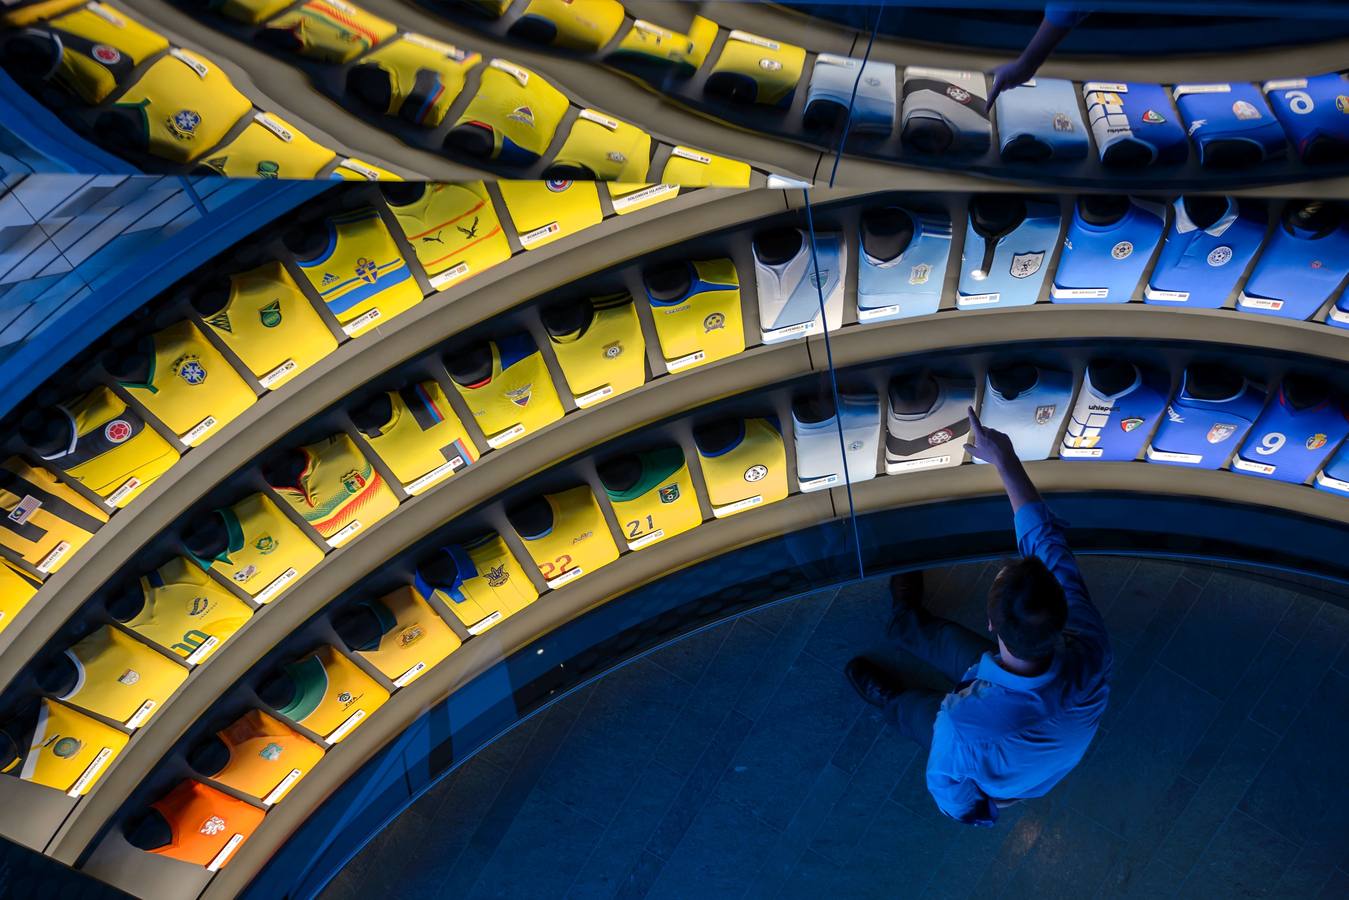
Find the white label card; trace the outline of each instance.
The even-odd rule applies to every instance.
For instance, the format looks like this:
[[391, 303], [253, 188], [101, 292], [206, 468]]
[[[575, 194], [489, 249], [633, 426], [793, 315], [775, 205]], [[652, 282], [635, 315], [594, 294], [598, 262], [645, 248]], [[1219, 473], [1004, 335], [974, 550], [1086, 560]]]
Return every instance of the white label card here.
[[269, 372], [263, 375], [259, 378], [259, 382], [264, 388], [271, 389], [297, 369], [297, 363], [292, 359], [287, 359]]
[[526, 86], [529, 81], [529, 73], [523, 69], [501, 59], [492, 59], [489, 64], [493, 68], [497, 69], [513, 76], [519, 82], [521, 86]]
[[560, 232], [560, 226], [558, 222], [554, 221], [525, 233], [519, 234], [519, 239], [522, 246], [527, 248], [551, 236]]
[[824, 489], [838, 482], [839, 479], [837, 473], [817, 478], [799, 480], [799, 487], [802, 492], [809, 492]]
[[1297, 78], [1293, 79], [1273, 80], [1266, 82], [1263, 86], [1263, 90], [1267, 92], [1269, 91], [1291, 89], [1305, 89], [1307, 86], [1307, 79], [1303, 78]]
[[169, 55], [177, 59], [186, 65], [196, 73], [200, 79], [205, 79], [209, 73], [210, 69], [206, 64], [197, 59], [190, 57], [184, 52], [178, 48], [170, 48]]
[[187, 663], [193, 665], [199, 664], [209, 656], [220, 642], [220, 639], [216, 636], [210, 636], [195, 650], [185, 659]]
[[254, 121], [271, 132], [284, 142], [289, 143], [293, 142], [293, 134], [283, 125], [280, 122], [264, 112], [259, 112], [254, 117]]
[[292, 566], [278, 576], [260, 592], [254, 596], [254, 601], [263, 606], [276, 596], [292, 581], [298, 577], [298, 572]]
[[611, 385], [606, 384], [598, 389], [576, 397], [575, 400], [578, 407], [584, 408], [595, 404], [613, 395], [614, 391]]
[[578, 567], [565, 572], [553, 579], [546, 581], [547, 586], [551, 589], [555, 589], [572, 581], [582, 576], [584, 571], [582, 568]]
[[77, 779], [67, 792], [67, 796], [74, 798], [81, 796], [98, 775], [113, 754], [112, 749], [104, 746]]
[[340, 166], [355, 172], [370, 182], [379, 180], [379, 173], [355, 160], [349, 158], [342, 161]]
[[341, 546], [352, 538], [355, 534], [361, 530], [362, 526], [360, 520], [354, 520], [327, 539], [327, 542], [331, 547], [336, 548]]
[[670, 195], [676, 194], [679, 189], [679, 185], [657, 184], [622, 196], [611, 196], [611, 203], [616, 213], [620, 213], [634, 206]]
[[1084, 91], [1089, 92], [1098, 91], [1114, 93], [1128, 93], [1128, 85], [1124, 83], [1092, 82], [1088, 82], [1084, 84]]
[[858, 307], [858, 319], [861, 322], [892, 316], [900, 312], [901, 307], [897, 304], [883, 307], [869, 308]]
[[330, 744], [335, 744], [341, 740], [365, 718], [367, 714], [364, 709], [358, 709], [351, 714], [347, 719], [325, 738], [325, 741]]
[[804, 336], [819, 333], [822, 329], [822, 322], [818, 319], [777, 329], [766, 329], [761, 332], [763, 342], [778, 341], [793, 337]]
[[596, 123], [600, 125], [608, 130], [613, 131], [617, 129], [620, 123], [618, 121], [608, 117], [594, 110], [586, 108], [579, 113], [579, 118]]
[[856, 68], [860, 64], [860, 60], [826, 53], [822, 53], [817, 56], [817, 62], [828, 65], [835, 65], [850, 68]]
[[131, 477], [125, 482], [104, 501], [106, 506], [115, 507], [130, 493], [140, 487], [141, 483], [139, 479], [135, 477]]
[[186, 446], [194, 446], [198, 443], [211, 431], [217, 426], [217, 419], [213, 416], [207, 416], [185, 434], [181, 435], [180, 439]]
[[1195, 464], [1202, 461], [1203, 455], [1157, 450], [1149, 446], [1146, 451], [1146, 457], [1150, 460], [1187, 464]]
[[1051, 296], [1056, 299], [1104, 299], [1108, 297], [1109, 288], [1061, 288], [1054, 285], [1051, 289]]
[[218, 854], [214, 857], [207, 867], [208, 871], [214, 872], [219, 870], [225, 864], [236, 849], [244, 841], [244, 835], [241, 833], [234, 833]]
[[147, 720], [157, 704], [154, 700], [147, 699], [141, 706], [125, 723], [126, 726], [133, 729], [138, 727]]
[[1097, 458], [1103, 455], [1103, 448], [1076, 448], [1063, 446], [1060, 450], [1060, 456], [1064, 458]]
[[452, 55], [461, 52], [453, 46], [416, 33], [406, 32], [402, 35], [402, 41], [447, 55]]
[[293, 768], [282, 780], [277, 786], [272, 789], [262, 801], [264, 805], [269, 807], [275, 805], [287, 792], [293, 784], [301, 778], [304, 771], [298, 768]]
[[702, 362], [706, 357], [705, 351], [697, 351], [693, 353], [673, 360], [666, 360], [667, 370], [672, 373]]
[[771, 50], [776, 51], [780, 49], [780, 44], [776, 42], [745, 31], [737, 30], [731, 30], [728, 40], [740, 41]]
[[495, 449], [509, 443], [513, 440], [524, 434], [526, 430], [524, 424], [516, 424], [510, 428], [497, 434], [487, 438], [488, 447]]
[[1238, 302], [1238, 306], [1257, 309], [1266, 309], [1276, 311], [1281, 309], [1284, 304], [1284, 300], [1278, 299], [1250, 296], [1243, 292], [1239, 295]]
[[950, 465], [952, 458], [950, 454], [919, 458], [886, 463], [887, 474], [893, 474], [904, 472]]
[[1331, 321], [1347, 324], [1349, 324], [1349, 312], [1341, 309], [1337, 306], [1333, 306], [1328, 312], [1327, 319]]
[[1334, 490], [1349, 493], [1349, 481], [1347, 481], [1329, 476], [1323, 472], [1316, 474], [1316, 480], [1317, 484]]
[[639, 537], [627, 543], [628, 549], [635, 551], [658, 541], [664, 537], [664, 533], [663, 529], [657, 529], [647, 534]]
[[[125, 27], [125, 22], [119, 17], [108, 7], [101, 3], [91, 3], [88, 8], [101, 18], [113, 25], [119, 27]], [[6, 1], [5, 6], [11, 5], [9, 0]]]
[[672, 155], [676, 156], [703, 164], [710, 164], [712, 160], [711, 156], [680, 146], [675, 146], [672, 151]]
[[1231, 93], [1231, 85], [1227, 84], [1181, 84], [1174, 87], [1172, 98], [1176, 99], [1189, 94], [1204, 94]]
[[1156, 289], [1149, 286], [1145, 290], [1144, 294], [1146, 299], [1155, 301], [1178, 302], [1187, 302], [1190, 296], [1190, 292], [1186, 291], [1173, 291]]
[[1276, 470], [1276, 466], [1269, 464], [1248, 461], [1239, 457], [1235, 457], [1232, 462], [1232, 468], [1242, 471], [1246, 471], [1266, 475], [1272, 475]]
[[989, 293], [970, 295], [958, 295], [956, 304], [960, 307], [986, 305], [997, 303], [1000, 299], [1000, 292]]
[[59, 562], [67, 553], [71, 549], [71, 544], [66, 541], [61, 541], [57, 545], [46, 557], [38, 563], [36, 567], [41, 574], [46, 574], [53, 570]]
[[464, 464], [462, 457], [456, 456], [426, 474], [403, 486], [405, 491], [411, 495], [415, 495], [422, 492], [451, 475]]
[[427, 668], [427, 664], [423, 661], [419, 661], [399, 676], [393, 680], [393, 684], [398, 688], [403, 687], [414, 680]]
[[470, 268], [466, 262], [461, 262], [444, 271], [430, 277], [429, 281], [433, 288], [438, 289], [442, 288], [448, 284], [469, 274]]
[[714, 517], [720, 518], [728, 516], [749, 508], [757, 506], [763, 503], [763, 499], [762, 495], [755, 495], [736, 502], [713, 508]]
[[342, 326], [343, 330], [349, 337], [353, 336], [367, 326], [376, 321], [382, 316], [378, 308], [372, 308], [360, 316]]
[[472, 625], [466, 627], [471, 636], [480, 634], [502, 619], [503, 615], [498, 609]]

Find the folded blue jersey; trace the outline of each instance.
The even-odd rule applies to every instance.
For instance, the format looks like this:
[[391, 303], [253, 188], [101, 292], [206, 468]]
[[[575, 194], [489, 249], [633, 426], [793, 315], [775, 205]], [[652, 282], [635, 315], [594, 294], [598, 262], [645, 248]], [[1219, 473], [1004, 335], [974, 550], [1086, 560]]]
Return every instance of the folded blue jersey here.
[[1265, 395], [1262, 389], [1243, 377], [1229, 396], [1214, 398], [1197, 397], [1190, 387], [1191, 371], [1187, 368], [1177, 394], [1166, 407], [1165, 414], [1145, 454], [1149, 462], [1217, 469], [1225, 463], [1243, 439], [1264, 405]]
[[958, 308], [1031, 305], [1037, 301], [1047, 270], [1046, 264], [1058, 240], [1060, 229], [1060, 217], [1057, 205], [1036, 201], [1012, 200], [1012, 204], [1021, 204], [1016, 213], [997, 222], [981, 221], [976, 204], [987, 203], [989, 198], [979, 198], [972, 204], [962, 255], [962, 265], [956, 302]]
[[1349, 73], [1328, 73], [1307, 78], [1268, 81], [1262, 86], [1265, 96], [1301, 159], [1308, 163], [1343, 162], [1349, 159]]
[[[1182, 304], [1197, 308], [1218, 308], [1223, 305], [1262, 244], [1265, 232], [1265, 220], [1251, 203], [1240, 204], [1235, 197], [1219, 198], [1226, 208], [1214, 221], [1202, 227], [1191, 218], [1188, 198], [1180, 197], [1173, 203], [1174, 219], [1144, 293], [1144, 302], [1154, 304]], [[1215, 198], [1195, 198], [1195, 204], [1203, 204]]]
[[857, 290], [858, 318], [861, 323], [936, 313], [940, 303], [951, 246], [952, 224], [944, 213], [917, 213], [897, 207], [891, 207], [879, 212], [888, 213], [887, 219], [907, 219], [911, 235], [901, 247], [892, 247], [894, 235], [873, 233], [864, 217], [859, 250], [859, 269]]
[[1315, 485], [1317, 489], [1346, 496], [1349, 496], [1349, 443], [1345, 443], [1315, 476]]
[[1011, 440], [1018, 458], [1022, 460], [1047, 459], [1055, 448], [1061, 425], [1068, 414], [1073, 392], [1072, 378], [1069, 372], [1036, 367], [1036, 381], [1030, 387], [1009, 397], [1001, 394], [995, 386], [992, 373], [987, 377], [979, 414], [980, 419], [985, 426], [1005, 433]]
[[869, 60], [863, 65], [862, 60], [830, 54], [820, 54], [815, 61], [808, 88], [804, 119], [805, 125], [813, 130], [828, 130], [840, 127], [847, 120], [848, 106], [852, 102], [851, 132], [887, 135], [893, 130], [896, 113], [896, 67], [890, 63]]
[[1173, 96], [1198, 150], [1201, 164], [1208, 167], [1231, 168], [1251, 166], [1283, 154], [1286, 146], [1285, 135], [1261, 93], [1254, 85], [1247, 83], [1181, 84], [1174, 87]]
[[[1349, 272], [1349, 222], [1341, 219], [1324, 204], [1313, 202], [1291, 216], [1286, 214], [1276, 226], [1238, 298], [1237, 308], [1246, 312], [1303, 320], [1309, 319], [1332, 295]], [[1328, 315], [1332, 324], [1343, 326], [1348, 324]]]
[[1129, 302], [1161, 237], [1165, 222], [1164, 208], [1153, 203], [1129, 198], [1127, 205], [1117, 218], [1107, 223], [1094, 223], [1083, 217], [1082, 200], [1076, 206], [1063, 243], [1063, 249], [1051, 288], [1051, 300], [1056, 303], [1079, 302]]
[[1075, 86], [1071, 81], [1051, 78], [1035, 78], [1023, 84], [1000, 93], [994, 103], [1001, 142], [1001, 156], [1007, 160], [1079, 159], [1087, 155], [1089, 143], [1079, 110]]
[[905, 146], [924, 153], [945, 153], [976, 154], [987, 150], [992, 139], [987, 102], [987, 82], [985, 73], [910, 66], [903, 73], [903, 108], [901, 137]]
[[1183, 162], [1189, 156], [1185, 131], [1175, 115], [1167, 89], [1158, 84], [1087, 82], [1083, 87], [1088, 116], [1103, 164], [1112, 166], [1131, 167]]
[[[1131, 370], [1132, 378], [1113, 390], [1093, 383], [1092, 373], [1097, 363], [1092, 363], [1085, 368], [1082, 382], [1059, 451], [1062, 458], [1095, 459], [1105, 461], [1131, 461], [1137, 458], [1157, 424], [1167, 403], [1170, 386], [1169, 375], [1127, 363], [1126, 371]], [[1109, 367], [1103, 367], [1107, 384], [1111, 381]]]
[[1293, 405], [1282, 385], [1276, 395], [1255, 423], [1247, 439], [1232, 462], [1232, 469], [1248, 474], [1302, 485], [1316, 472], [1349, 432], [1349, 422], [1341, 405], [1328, 394], [1307, 405]]

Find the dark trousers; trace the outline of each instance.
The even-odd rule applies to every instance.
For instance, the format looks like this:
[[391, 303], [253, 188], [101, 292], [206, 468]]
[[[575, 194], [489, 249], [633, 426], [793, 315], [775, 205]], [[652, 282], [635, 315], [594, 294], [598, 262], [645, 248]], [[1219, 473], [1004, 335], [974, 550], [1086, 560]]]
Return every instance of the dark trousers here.
[[[916, 605], [907, 607], [892, 620], [888, 635], [902, 648], [941, 672], [951, 683], [953, 688], [964, 679], [966, 671], [987, 651], [996, 649], [994, 642], [957, 623], [937, 616]], [[947, 692], [914, 687], [903, 690], [885, 709], [886, 717], [904, 734], [926, 750], [931, 746], [936, 715]]]

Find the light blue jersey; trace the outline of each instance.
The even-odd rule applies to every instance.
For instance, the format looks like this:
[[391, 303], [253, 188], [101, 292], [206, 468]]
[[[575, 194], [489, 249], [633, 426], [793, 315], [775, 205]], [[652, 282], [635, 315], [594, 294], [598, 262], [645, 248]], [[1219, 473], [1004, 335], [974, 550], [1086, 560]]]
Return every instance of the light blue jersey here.
[[1234, 197], [1225, 198], [1227, 209], [1216, 221], [1202, 229], [1191, 219], [1184, 198], [1180, 197], [1173, 204], [1174, 217], [1164, 245], [1144, 291], [1144, 301], [1151, 304], [1168, 305], [1183, 305], [1196, 308], [1217, 308], [1222, 307], [1263, 243], [1266, 222], [1249, 203], [1242, 204]]
[[[801, 246], [790, 259], [780, 263], [764, 262], [758, 248], [754, 247], [756, 282], [762, 339], [764, 343], [773, 343], [822, 332], [826, 326], [833, 331], [841, 326], [846, 263], [842, 234], [816, 232], [814, 254], [807, 234], [798, 230]], [[823, 294], [825, 314], [821, 316], [820, 299]], [[815, 260], [818, 260], [820, 275], [815, 275]]]
[[956, 305], [961, 309], [994, 306], [1021, 306], [1037, 302], [1046, 274], [1048, 261], [1059, 238], [1060, 218], [1058, 207], [1050, 203], [1025, 201], [1025, 215], [1009, 230], [999, 234], [982, 234], [971, 215], [967, 226]]
[[1133, 298], [1134, 292], [1153, 253], [1161, 239], [1165, 222], [1164, 207], [1130, 198], [1127, 208], [1120, 218], [1109, 224], [1094, 224], [1083, 217], [1080, 200], [1064, 237], [1063, 249], [1051, 288], [1051, 300], [1056, 303], [1087, 302], [1127, 302]]
[[859, 322], [873, 322], [936, 313], [940, 303], [951, 245], [952, 227], [950, 220], [942, 213], [919, 213], [892, 206], [893, 211], [909, 218], [912, 225], [912, 238], [900, 253], [889, 259], [879, 259], [868, 253], [865, 234], [859, 248], [859, 267], [857, 293]]
[[995, 388], [991, 377], [986, 380], [979, 416], [985, 426], [1004, 432], [1010, 438], [1019, 460], [1046, 460], [1055, 448], [1060, 428], [1068, 414], [1073, 392], [1072, 378], [1069, 372], [1036, 367], [1036, 381], [1030, 387], [1011, 397], [1005, 397]]
[[849, 130], [855, 133], [889, 135], [893, 129], [896, 115], [896, 67], [890, 63], [868, 60], [864, 66], [861, 59], [822, 53], [816, 58], [808, 86], [805, 117], [809, 120], [816, 117], [825, 120], [842, 122], [851, 101], [852, 113]]
[[803, 422], [793, 409], [794, 438], [799, 486], [803, 493], [843, 484], [844, 458], [848, 481], [855, 484], [876, 477], [881, 425], [880, 400], [875, 393], [839, 394], [839, 410], [826, 419], [816, 422]]
[[994, 103], [1001, 142], [1001, 156], [1007, 160], [1080, 159], [1087, 155], [1089, 144], [1085, 126], [1080, 115], [1075, 85], [1069, 80], [1049, 78], [1034, 78], [1029, 81], [999, 94]]

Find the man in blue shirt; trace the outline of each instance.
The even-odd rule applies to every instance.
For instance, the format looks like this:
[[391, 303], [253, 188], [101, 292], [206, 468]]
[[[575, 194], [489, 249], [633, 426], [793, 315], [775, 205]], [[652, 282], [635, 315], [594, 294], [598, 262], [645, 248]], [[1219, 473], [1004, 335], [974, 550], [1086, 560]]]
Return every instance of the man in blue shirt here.
[[902, 686], [882, 667], [860, 656], [846, 666], [848, 679], [867, 702], [884, 710], [888, 720], [929, 751], [926, 777], [929, 790], [942, 812], [966, 824], [993, 826], [1001, 805], [1045, 795], [1081, 760], [1099, 725], [1107, 703], [1112, 654], [1100, 614], [1089, 599], [1085, 583], [1062, 530], [1030, 480], [1006, 434], [983, 426], [971, 407], [969, 453], [998, 470], [1013, 509], [1020, 558], [1005, 563], [990, 589], [987, 604], [988, 630], [996, 636], [996, 644], [959, 624], [932, 615], [921, 606], [921, 572], [891, 580], [894, 614], [890, 635], [904, 648], [944, 673], [956, 686], [950, 694]]

